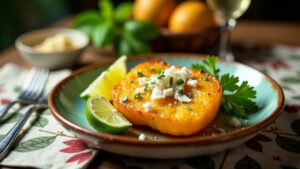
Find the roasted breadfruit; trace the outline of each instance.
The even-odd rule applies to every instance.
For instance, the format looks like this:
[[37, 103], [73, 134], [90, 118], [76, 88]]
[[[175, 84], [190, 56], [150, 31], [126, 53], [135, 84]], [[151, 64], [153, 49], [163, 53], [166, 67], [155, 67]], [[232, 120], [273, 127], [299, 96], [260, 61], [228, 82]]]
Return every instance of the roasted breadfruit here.
[[198, 132], [204, 128], [213, 120], [217, 113], [220, 105], [222, 94], [221, 86], [218, 80], [214, 77], [204, 72], [187, 69], [187, 67], [173, 66], [159, 60], [154, 60], [142, 63], [134, 67], [130, 71], [119, 83], [115, 85], [112, 93], [114, 107], [121, 113], [131, 122], [136, 125], [146, 125], [163, 133], [178, 136], [187, 136]]

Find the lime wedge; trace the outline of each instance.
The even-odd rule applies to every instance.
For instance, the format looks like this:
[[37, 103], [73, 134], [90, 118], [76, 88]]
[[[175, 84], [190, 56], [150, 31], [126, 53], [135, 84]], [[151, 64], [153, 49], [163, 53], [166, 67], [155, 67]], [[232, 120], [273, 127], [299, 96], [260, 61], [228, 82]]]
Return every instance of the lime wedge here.
[[86, 107], [86, 116], [88, 121], [96, 130], [109, 133], [116, 134], [122, 133], [124, 131], [132, 125], [127, 119], [114, 108], [112, 104], [103, 97], [99, 96], [101, 97], [91, 97], [87, 100]]
[[111, 65], [107, 70], [103, 72], [80, 94], [80, 97], [87, 97], [102, 96], [106, 98], [108, 100], [112, 100], [112, 94], [113, 86], [117, 83], [125, 76], [127, 71], [126, 62], [127, 58], [126, 56], [122, 56]]

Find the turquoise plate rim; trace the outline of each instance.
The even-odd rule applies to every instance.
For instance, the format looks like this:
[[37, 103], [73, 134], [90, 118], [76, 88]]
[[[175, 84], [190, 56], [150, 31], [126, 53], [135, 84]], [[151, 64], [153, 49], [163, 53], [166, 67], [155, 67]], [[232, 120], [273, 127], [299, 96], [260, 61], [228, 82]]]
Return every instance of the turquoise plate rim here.
[[[97, 138], [101, 140], [101, 142], [110, 142], [123, 144], [149, 146], [150, 145], [160, 146], [190, 144], [199, 144], [204, 145], [219, 144], [236, 140], [237, 139], [241, 139], [251, 135], [261, 130], [266, 127], [270, 124], [279, 116], [284, 104], [285, 99], [283, 91], [279, 84], [273, 79], [268, 75], [250, 66], [241, 63], [235, 62], [229, 62], [221, 60], [219, 61], [229, 64], [236, 64], [244, 66], [258, 72], [263, 75], [268, 82], [270, 82], [274, 89], [278, 95], [278, 100], [276, 109], [267, 117], [261, 121], [255, 124], [241, 128], [240, 130], [233, 131], [218, 135], [212, 136], [213, 135], [206, 136], [190, 137], [181, 137], [185, 139], [178, 139], [170, 141], [158, 141], [150, 140], [140, 141], [136, 139], [119, 135], [115, 135], [107, 133], [93, 131], [82, 127], [72, 122], [64, 117], [59, 111], [55, 104], [55, 100], [58, 93], [64, 84], [71, 80], [75, 77], [85, 72], [90, 71], [94, 69], [106, 66], [113, 62], [97, 63], [80, 68], [76, 70], [70, 75], [61, 81], [54, 87], [50, 93], [48, 102], [49, 108], [56, 120], [57, 120], [64, 126], [76, 132]], [[149, 59], [172, 58], [187, 58], [204, 59], [207, 55], [199, 54], [177, 53], [157, 53], [154, 54], [137, 55], [129, 58], [128, 61], [133, 61], [141, 59]]]

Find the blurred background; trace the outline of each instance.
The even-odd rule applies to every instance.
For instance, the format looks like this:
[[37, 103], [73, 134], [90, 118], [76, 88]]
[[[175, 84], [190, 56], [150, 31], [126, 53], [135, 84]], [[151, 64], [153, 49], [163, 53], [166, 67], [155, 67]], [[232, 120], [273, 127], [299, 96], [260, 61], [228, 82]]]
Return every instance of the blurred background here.
[[[84, 10], [91, 9], [96, 9], [97, 7], [98, 0], [29, 0], [10, 0], [8, 1], [2, 1], [2, 5], [0, 7], [0, 51], [12, 45], [17, 37], [24, 32], [44, 27], [64, 17], [72, 15]], [[253, 0], [247, 12], [240, 18], [246, 20], [258, 20], [277, 21], [281, 22], [288, 21], [292, 24], [300, 21], [300, 0]], [[123, 1], [121, 0], [113, 0], [115, 5]]]

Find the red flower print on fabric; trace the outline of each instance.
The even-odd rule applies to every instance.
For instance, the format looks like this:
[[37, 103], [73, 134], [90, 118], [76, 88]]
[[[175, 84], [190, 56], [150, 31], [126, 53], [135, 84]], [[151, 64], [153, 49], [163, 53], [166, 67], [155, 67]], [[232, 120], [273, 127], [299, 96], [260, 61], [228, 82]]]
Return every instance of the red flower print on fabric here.
[[64, 141], [63, 143], [70, 147], [65, 148], [60, 150], [60, 152], [67, 153], [76, 153], [76, 154], [70, 157], [66, 162], [67, 163], [76, 162], [77, 160], [77, 164], [79, 164], [83, 162], [92, 158], [93, 152], [93, 147], [89, 146], [88, 142], [87, 142], [83, 140], [75, 139], [71, 139], [73, 140]]
[[11, 103], [11, 100], [9, 99], [4, 98], [0, 98], [0, 103], [1, 105], [5, 105]]
[[283, 69], [287, 69], [291, 67], [285, 62], [285, 61], [281, 59], [276, 59], [278, 60], [273, 60], [275, 61], [271, 62], [271, 66], [276, 70], [278, 70], [282, 68]]
[[290, 66], [285, 60], [281, 59], [265, 60], [258, 59], [256, 63], [260, 64], [262, 66], [270, 65], [274, 70], [287, 69], [291, 68], [290, 67]]
[[300, 105], [296, 104], [287, 104], [286, 106], [285, 104], [284, 110], [288, 113], [298, 113], [296, 112], [300, 111]]
[[85, 153], [81, 153], [71, 156], [66, 162], [66, 163], [70, 163], [73, 162], [78, 161], [78, 165], [79, 164], [91, 158], [92, 156], [92, 152], [87, 152]]

